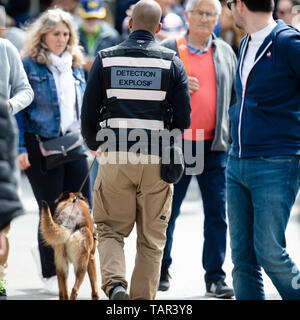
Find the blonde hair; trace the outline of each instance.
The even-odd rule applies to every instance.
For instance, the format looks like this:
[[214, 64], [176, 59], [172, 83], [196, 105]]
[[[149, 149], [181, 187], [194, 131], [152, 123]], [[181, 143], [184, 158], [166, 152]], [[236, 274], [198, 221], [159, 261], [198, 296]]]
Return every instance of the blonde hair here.
[[73, 58], [72, 66], [75, 67], [81, 66], [84, 62], [84, 57], [82, 52], [82, 48], [78, 44], [79, 40], [78, 39], [77, 29], [73, 21], [71, 14], [59, 8], [51, 9], [46, 11], [36, 20], [33, 23], [26, 27], [27, 35], [23, 48], [21, 52], [22, 57], [29, 57], [38, 63], [43, 64], [50, 62], [49, 57], [50, 51], [44, 40], [46, 34], [52, 30], [57, 23], [61, 22], [65, 23], [69, 30], [70, 34], [68, 43], [66, 48], [71, 54]]

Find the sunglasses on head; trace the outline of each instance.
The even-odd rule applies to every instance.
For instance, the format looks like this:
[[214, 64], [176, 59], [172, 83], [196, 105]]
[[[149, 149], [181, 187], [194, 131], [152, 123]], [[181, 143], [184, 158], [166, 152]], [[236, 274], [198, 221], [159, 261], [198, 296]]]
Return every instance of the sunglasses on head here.
[[233, 3], [236, 3], [236, 0], [232, 0], [234, 1], [227, 1], [227, 3], [226, 3], [229, 10], [231, 10], [231, 7]]

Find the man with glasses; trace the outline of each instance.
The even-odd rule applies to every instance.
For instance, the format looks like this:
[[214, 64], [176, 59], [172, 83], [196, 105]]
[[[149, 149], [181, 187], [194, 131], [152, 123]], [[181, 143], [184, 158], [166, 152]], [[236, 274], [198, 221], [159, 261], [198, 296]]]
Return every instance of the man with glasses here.
[[[226, 249], [226, 232], [227, 228], [225, 202], [225, 169], [227, 158], [229, 124], [228, 117], [228, 109], [234, 100], [234, 81], [236, 66], [236, 57], [231, 47], [222, 40], [217, 38], [213, 33], [222, 9], [219, 0], [188, 0], [185, 13], [189, 28], [188, 33], [184, 36], [166, 40], [161, 44], [175, 50], [184, 63], [188, 76], [192, 110], [192, 122], [190, 128], [191, 135], [183, 134], [185, 151], [187, 155], [188, 149], [197, 150], [200, 144], [204, 145], [204, 169], [201, 174], [195, 173], [202, 197], [205, 218], [204, 223], [204, 239], [202, 260], [205, 271], [206, 294], [220, 298], [229, 298], [233, 296], [233, 290], [225, 284], [225, 273], [222, 267], [224, 262]], [[159, 291], [165, 291], [169, 289], [169, 268], [172, 262], [171, 252], [175, 222], [180, 213], [180, 209], [192, 177], [186, 170], [180, 181], [174, 185], [174, 192], [171, 217], [169, 221], [167, 232], [167, 240], [162, 261]], [[204, 137], [196, 136], [196, 129], [204, 129]], [[197, 248], [194, 252], [198, 254], [201, 247], [196, 244]]]
[[233, 283], [236, 299], [261, 300], [265, 297], [261, 268], [266, 272], [283, 299], [300, 299], [299, 270], [286, 251], [285, 232], [291, 210], [298, 192], [300, 183], [300, 32], [285, 24], [282, 20], [274, 21], [272, 15], [274, 7], [274, 0], [238, 0], [227, 2], [232, 11], [236, 25], [248, 33], [241, 42], [235, 86], [237, 95], [237, 103], [229, 109], [232, 142], [227, 167], [227, 201], [233, 265]]

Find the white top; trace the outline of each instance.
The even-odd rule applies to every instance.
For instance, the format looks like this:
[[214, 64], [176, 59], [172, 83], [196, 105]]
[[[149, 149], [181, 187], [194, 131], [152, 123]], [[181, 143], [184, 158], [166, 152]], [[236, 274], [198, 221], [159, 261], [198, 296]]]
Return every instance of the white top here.
[[242, 70], [242, 75], [241, 79], [243, 87], [244, 88], [245, 88], [246, 82], [249, 74], [254, 65], [256, 55], [258, 51], [258, 50], [266, 38], [276, 26], [278, 24], [274, 21], [271, 23], [266, 27], [254, 33], [250, 34], [250, 39], [243, 63]]

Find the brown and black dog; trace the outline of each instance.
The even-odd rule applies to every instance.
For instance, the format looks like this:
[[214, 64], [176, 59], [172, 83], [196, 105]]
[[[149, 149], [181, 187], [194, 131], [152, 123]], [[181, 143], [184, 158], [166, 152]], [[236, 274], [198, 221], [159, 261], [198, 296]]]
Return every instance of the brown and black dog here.
[[[92, 299], [97, 300], [99, 299], [95, 258], [94, 256], [96, 248], [96, 241], [93, 235], [94, 228], [92, 219], [89, 211], [89, 207], [88, 203], [81, 193], [71, 193], [66, 191], [62, 193], [56, 201], [56, 209], [53, 219], [47, 202], [43, 201], [41, 213], [41, 232], [47, 244], [53, 247], [55, 254], [55, 263], [59, 289], [59, 296], [60, 300], [75, 300], [78, 295], [78, 291], [84, 279], [86, 272], [88, 272], [92, 290]], [[67, 285], [69, 262], [73, 263], [76, 279], [70, 298], [69, 295]]]

